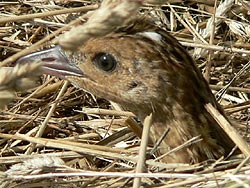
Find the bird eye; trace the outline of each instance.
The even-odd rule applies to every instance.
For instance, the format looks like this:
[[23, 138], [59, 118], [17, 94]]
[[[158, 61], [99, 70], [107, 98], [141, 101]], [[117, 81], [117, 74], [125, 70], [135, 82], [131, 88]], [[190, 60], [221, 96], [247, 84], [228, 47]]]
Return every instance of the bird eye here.
[[106, 72], [110, 72], [114, 70], [116, 68], [117, 62], [114, 57], [110, 54], [106, 53], [99, 53], [94, 57], [93, 61], [95, 65], [98, 68]]

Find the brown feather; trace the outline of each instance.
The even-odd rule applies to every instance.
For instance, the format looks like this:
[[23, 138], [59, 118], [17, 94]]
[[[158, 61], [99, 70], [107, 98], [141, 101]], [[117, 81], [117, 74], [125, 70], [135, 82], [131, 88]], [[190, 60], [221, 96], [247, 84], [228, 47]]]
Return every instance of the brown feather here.
[[[73, 62], [80, 70], [72, 69], [72, 73], [63, 73], [63, 77], [69, 80], [75, 85], [101, 97], [115, 102], [120, 104], [126, 109], [136, 114], [141, 121], [152, 112], [153, 116], [153, 124], [151, 130], [151, 138], [155, 142], [160, 139], [165, 130], [169, 128], [169, 132], [158, 147], [157, 154], [170, 153], [161, 160], [167, 162], [197, 163], [209, 159], [216, 159], [222, 156], [227, 156], [234, 146], [234, 144], [209, 113], [205, 109], [204, 105], [210, 103], [224, 115], [223, 111], [216, 101], [206, 82], [191, 56], [187, 52], [178, 41], [164, 30], [153, 25], [150, 21], [139, 19], [133, 21], [128, 26], [119, 28], [113, 33], [107, 36], [90, 40], [75, 52], [69, 52], [65, 51], [66, 56], [59, 54], [60, 61], [66, 61]], [[115, 67], [112, 71], [105, 71], [96, 66], [96, 59], [101, 54], [109, 54], [114, 59], [113, 62], [117, 63]], [[175, 152], [170, 151], [197, 136], [202, 140], [191, 144]], [[48, 50], [46, 56], [51, 53], [55, 53], [56, 50]], [[60, 76], [60, 70], [56, 70], [54, 75]], [[70, 70], [70, 65], [65, 66]], [[35, 54], [29, 57], [34, 58]]]

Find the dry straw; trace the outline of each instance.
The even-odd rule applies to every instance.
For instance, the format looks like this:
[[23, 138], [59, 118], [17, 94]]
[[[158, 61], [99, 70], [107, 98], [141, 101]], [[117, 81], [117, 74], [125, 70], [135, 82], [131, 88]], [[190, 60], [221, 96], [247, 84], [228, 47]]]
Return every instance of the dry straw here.
[[[200, 28], [199, 33], [203, 39], [206, 39], [210, 37], [212, 33], [216, 33], [220, 27], [221, 22], [222, 24], [223, 19], [234, 4], [234, 0], [226, 0], [218, 6], [214, 15], [214, 17], [212, 17], [207, 20], [206, 27], [205, 29], [201, 29]], [[197, 59], [201, 57], [205, 57], [208, 53], [210, 51], [200, 48], [196, 48], [194, 51], [194, 57], [198, 58]], [[193, 40], [199, 43], [200, 40], [197, 37]], [[215, 29], [214, 32], [213, 32], [213, 28]]]
[[63, 48], [72, 50], [84, 44], [88, 40], [93, 37], [98, 37], [103, 36], [111, 32], [119, 26], [124, 25], [126, 21], [127, 21], [134, 16], [141, 5], [142, 5], [140, 1], [119, 1], [107, 0], [102, 3], [100, 8], [94, 12], [94, 13], [84, 25], [73, 28], [68, 32], [67, 31], [59, 41], [59, 43]]
[[112, 32], [118, 27], [125, 25], [128, 21], [136, 15], [138, 10], [142, 5], [142, 3], [148, 3], [158, 5], [168, 2], [167, 0], [148, 0], [144, 1], [138, 0], [122, 0], [124, 1], [116, 0], [106, 0], [102, 2], [102, 3], [99, 9], [94, 12], [90, 17], [88, 21], [83, 25], [72, 28], [69, 32], [67, 32], [60, 38], [59, 43], [63, 48], [73, 50], [84, 44], [88, 39], [92, 38], [104, 36]]
[[[140, 155], [138, 169], [135, 173], [135, 167], [139, 157], [138, 146], [140, 142], [145, 144], [147, 140], [146, 136], [139, 140], [143, 132], [131, 113], [104, 109], [110, 105], [65, 83], [63, 87], [62, 81], [49, 77], [42, 77], [43, 85], [38, 89], [16, 94], [17, 90], [24, 90], [35, 85], [35, 75], [39, 73], [39, 63], [31, 64], [0, 69], [0, 107], [4, 107], [7, 103], [16, 98], [12, 103], [0, 112], [1, 150], [0, 164], [3, 172], [0, 172], [0, 187], [23, 187], [40, 185], [62, 187], [132, 187], [134, 177], [136, 178], [135, 187], [143, 186], [154, 187], [249, 187], [249, 176], [250, 172], [249, 158], [221, 159], [208, 163], [191, 165], [187, 164], [167, 164], [152, 160], [144, 161], [145, 149]], [[217, 1], [222, 2], [217, 8], [214, 19], [207, 20], [206, 16], [212, 13], [200, 8], [204, 6], [212, 9], [215, 1], [182, 1], [178, 0], [162, 1], [149, 0], [145, 1], [128, 0], [124, 1], [109, 0], [103, 2], [98, 10], [92, 11], [98, 7], [94, 0], [88, 5], [78, 9], [70, 8], [72, 1], [68, 1], [39, 3], [39, 1], [20, 2], [0, 2], [8, 16], [0, 21], [7, 26], [0, 28], [1, 36], [14, 39], [12, 41], [22, 40], [27, 44], [34, 43], [29, 49], [23, 49], [24, 47], [10, 41], [0, 41], [6, 51], [13, 50], [16, 54], [7, 56], [1, 65], [5, 65], [14, 61], [19, 57], [38, 49], [59, 42], [56, 36], [72, 28], [71, 30], [60, 38], [60, 43], [66, 48], [70, 49], [82, 44], [92, 37], [100, 37], [111, 32], [116, 28], [126, 23], [139, 9], [145, 12], [152, 10], [162, 12], [159, 4], [168, 2], [177, 4], [164, 4], [165, 16], [171, 11], [172, 19], [170, 24], [179, 26], [171, 28], [183, 28], [175, 18], [181, 21], [183, 12], [187, 12], [194, 18], [198, 16], [206, 28], [203, 36], [188, 24], [184, 25], [184, 29], [176, 30], [183, 36], [177, 39], [188, 47], [197, 48], [202, 48], [231, 56], [232, 52], [236, 54], [249, 54], [249, 46], [231, 41], [234, 46], [219, 46], [222, 38], [222, 34], [210, 44], [202, 43], [193, 43], [192, 36], [199, 36], [205, 39], [210, 36], [211, 32], [216, 32], [224, 19], [228, 25], [233, 39], [238, 38], [248, 39], [248, 25], [237, 16], [237, 20], [228, 13], [237, 6], [233, 0]], [[236, 121], [236, 127], [248, 140], [249, 134], [246, 129], [249, 122], [249, 76], [248, 69], [240, 70], [246, 62], [235, 60], [233, 65], [222, 58], [217, 61], [213, 75], [213, 89], [218, 90], [223, 89], [229, 97], [222, 101], [224, 105], [228, 105], [226, 109]], [[249, 155], [249, 149], [245, 142], [242, 143], [235, 130], [225, 128], [245, 154]], [[68, 24], [57, 17], [60, 12], [65, 14], [79, 10], [82, 14]], [[47, 5], [55, 4], [62, 9], [47, 12]], [[199, 141], [200, 137], [196, 137], [184, 144], [191, 144], [195, 141]], [[16, 9], [23, 14], [19, 16], [12, 15]], [[141, 173], [145, 163], [148, 173]], [[71, 34], [75, 30], [83, 31], [82, 34]], [[243, 9], [250, 4], [246, 1], [238, 1], [244, 3]], [[29, 9], [32, 14], [21, 12]], [[239, 99], [232, 103], [232, 97]], [[82, 111], [78, 110], [83, 106], [87, 107]], [[75, 26], [85, 22], [79, 28]], [[230, 80], [235, 80], [229, 87]], [[29, 28], [32, 32], [31, 36], [28, 32]], [[223, 126], [231, 126], [224, 122]], [[197, 5], [195, 9], [190, 4]], [[135, 133], [125, 127], [130, 127]], [[215, 31], [211, 28], [214, 23]], [[236, 101], [245, 101], [243, 104]], [[41, 20], [37, 23], [38, 16]], [[11, 3], [7, 7], [5, 3]], [[150, 122], [144, 124], [150, 126]], [[33, 155], [24, 154], [29, 152]], [[219, 114], [214, 116], [220, 118]], [[96, 107], [100, 107], [97, 111]], [[64, 160], [65, 164], [60, 160]]]
[[0, 76], [1, 74], [0, 81], [0, 108], [2, 108], [15, 98], [15, 92], [18, 91], [23, 91], [34, 87], [36, 84], [34, 77], [38, 77], [36, 76], [39, 75], [39, 68], [42, 64], [35, 62], [33, 63], [21, 65], [17, 65], [14, 67], [4, 67], [0, 68]]

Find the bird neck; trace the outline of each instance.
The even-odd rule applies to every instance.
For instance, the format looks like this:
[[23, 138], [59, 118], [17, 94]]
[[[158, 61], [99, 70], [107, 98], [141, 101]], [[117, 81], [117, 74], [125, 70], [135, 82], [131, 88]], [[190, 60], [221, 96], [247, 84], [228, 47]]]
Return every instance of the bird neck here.
[[[206, 110], [201, 106], [198, 108], [197, 106], [192, 108], [181, 104], [177, 102], [171, 105], [163, 104], [157, 107], [153, 112], [153, 121], [150, 136], [154, 143], [161, 139], [164, 133], [168, 128], [169, 130], [167, 134], [158, 147], [158, 153], [163, 154], [169, 153], [161, 160], [164, 162], [170, 162], [191, 163], [195, 163], [203, 161], [209, 159], [214, 159], [218, 158], [231, 151], [233, 144], [229, 138], [216, 122]], [[194, 137], [197, 137], [197, 140], [190, 142]]]

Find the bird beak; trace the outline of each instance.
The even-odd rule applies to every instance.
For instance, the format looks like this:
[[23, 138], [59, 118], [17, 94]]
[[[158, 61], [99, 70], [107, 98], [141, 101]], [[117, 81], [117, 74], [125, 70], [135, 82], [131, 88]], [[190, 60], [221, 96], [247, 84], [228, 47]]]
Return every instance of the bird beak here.
[[42, 63], [40, 70], [42, 74], [47, 74], [58, 77], [66, 80], [65, 76], [75, 76], [79, 77], [84, 76], [83, 72], [76, 66], [74, 64], [64, 53], [60, 46], [56, 46], [56, 47], [44, 50], [37, 52], [24, 56], [17, 60], [16, 64], [22, 64], [27, 63], [38, 62]]

